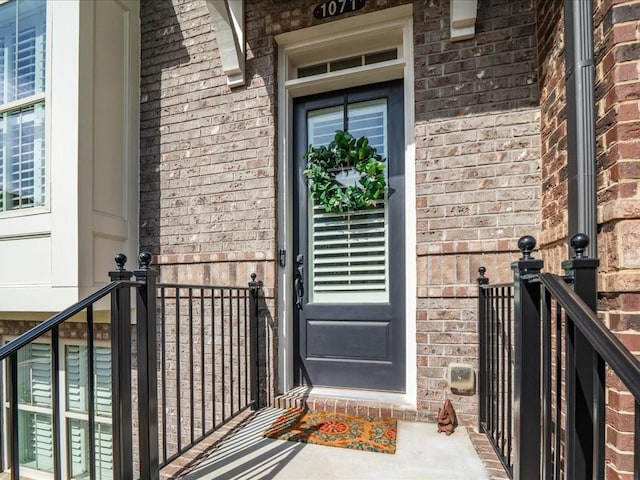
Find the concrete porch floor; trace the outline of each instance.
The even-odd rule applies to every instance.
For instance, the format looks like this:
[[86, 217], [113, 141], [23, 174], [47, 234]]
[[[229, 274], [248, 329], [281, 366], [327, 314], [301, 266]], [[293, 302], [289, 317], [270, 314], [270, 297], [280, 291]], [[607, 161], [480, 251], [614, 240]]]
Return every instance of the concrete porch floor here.
[[270, 408], [261, 411], [247, 423], [227, 438], [215, 449], [177, 477], [188, 480], [293, 479], [307, 480], [404, 479], [452, 480], [484, 480], [490, 478], [472, 445], [466, 430], [460, 426], [450, 437], [437, 433], [435, 423], [398, 421], [397, 446], [395, 455], [359, 451], [263, 438], [262, 433], [283, 410]]

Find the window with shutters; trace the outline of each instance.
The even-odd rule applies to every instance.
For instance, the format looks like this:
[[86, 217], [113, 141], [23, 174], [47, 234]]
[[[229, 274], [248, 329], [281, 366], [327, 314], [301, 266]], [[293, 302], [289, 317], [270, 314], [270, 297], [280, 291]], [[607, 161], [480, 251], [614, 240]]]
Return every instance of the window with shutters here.
[[[60, 349], [64, 356], [61, 360], [60, 385], [63, 392], [61, 396], [62, 422], [59, 441], [66, 453], [65, 478], [74, 479], [94, 478], [98, 480], [113, 480], [112, 457], [113, 453], [111, 415], [111, 364], [110, 347], [96, 346], [94, 352], [94, 403], [95, 437], [94, 444], [96, 472], [95, 478], [90, 474], [89, 390], [89, 375], [88, 352], [86, 345], [63, 344]], [[21, 471], [30, 472], [35, 478], [48, 478], [53, 471], [53, 455], [54, 431], [52, 421], [53, 416], [51, 354], [51, 344], [35, 343], [20, 350], [18, 356], [19, 440]]]
[[[69, 466], [70, 478], [85, 478], [89, 476], [89, 451], [90, 437], [88, 417], [88, 351], [86, 346], [78, 345], [65, 345], [66, 366], [65, 371], [66, 381], [65, 390], [66, 394], [65, 413], [67, 421], [67, 441], [69, 456]], [[96, 455], [96, 480], [112, 479], [111, 393], [111, 364], [110, 351], [109, 347], [96, 347], [94, 358], [94, 387], [95, 391], [94, 400], [94, 406], [96, 429], [95, 435]]]
[[[309, 202], [309, 229], [312, 291], [311, 300], [315, 302], [387, 302], [389, 298], [388, 229], [387, 198], [380, 200], [374, 208], [341, 213], [328, 213], [320, 206]], [[316, 146], [329, 144], [333, 139], [335, 131], [345, 128], [356, 138], [365, 136], [383, 158], [387, 156], [387, 111], [386, 99], [363, 102], [317, 110], [310, 113], [307, 121], [309, 142]]]
[[0, 212], [13, 211], [45, 205], [46, 168], [45, 163], [45, 91], [46, 69], [46, 0], [11, 0], [0, 5]]
[[53, 443], [51, 370], [50, 345], [34, 343], [25, 347], [18, 352], [18, 362], [19, 444], [19, 453], [20, 463], [26, 467], [45, 472], [53, 472]]

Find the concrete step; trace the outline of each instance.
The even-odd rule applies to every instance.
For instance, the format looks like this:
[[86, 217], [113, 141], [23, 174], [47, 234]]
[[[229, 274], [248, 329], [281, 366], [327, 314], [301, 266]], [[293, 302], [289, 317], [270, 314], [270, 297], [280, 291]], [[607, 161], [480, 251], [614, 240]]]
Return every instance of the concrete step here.
[[383, 479], [422, 480], [487, 480], [491, 479], [474, 449], [464, 428], [449, 436], [438, 434], [432, 423], [398, 421], [397, 448], [395, 454], [378, 453], [263, 438], [262, 434], [283, 411], [279, 409], [265, 408], [246, 425], [225, 441], [205, 459], [189, 471], [175, 477], [190, 480], [375, 480]]
[[275, 408], [297, 408], [336, 413], [384, 418], [394, 418], [409, 421], [434, 421], [425, 414], [422, 419], [418, 414], [414, 405], [404, 402], [401, 394], [382, 392], [370, 392], [342, 389], [335, 389], [296, 387], [290, 391], [275, 398], [274, 404]]

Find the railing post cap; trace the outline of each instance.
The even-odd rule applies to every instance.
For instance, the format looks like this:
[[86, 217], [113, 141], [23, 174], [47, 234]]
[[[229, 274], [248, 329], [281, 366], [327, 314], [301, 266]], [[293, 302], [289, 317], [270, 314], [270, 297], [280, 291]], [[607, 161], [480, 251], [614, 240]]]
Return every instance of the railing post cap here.
[[582, 233], [578, 233], [573, 235], [570, 240], [570, 244], [573, 249], [575, 253], [573, 258], [584, 258], [584, 253], [590, 242], [589, 238], [586, 234]]
[[124, 253], [119, 253], [114, 256], [114, 258], [116, 265], [116, 269], [108, 273], [111, 281], [123, 280], [127, 280], [131, 278], [132, 272], [127, 271], [125, 267], [127, 261], [127, 257]]
[[583, 270], [596, 269], [599, 265], [599, 259], [586, 256], [585, 251], [590, 242], [589, 237], [583, 233], [577, 233], [570, 238], [570, 244], [574, 251], [574, 255], [572, 259], [566, 260], [562, 262], [562, 268], [564, 269], [567, 276], [571, 277], [575, 276], [577, 270]]
[[149, 252], [144, 251], [140, 253], [138, 257], [140, 269], [144, 270], [148, 270], [152, 261], [152, 254]]
[[520, 238], [517, 244], [523, 256], [516, 262], [512, 263], [511, 267], [514, 272], [520, 272], [520, 275], [527, 273], [527, 274], [538, 273], [542, 270], [544, 264], [542, 260], [535, 259], [531, 254], [536, 245], [536, 239], [532, 236], [528, 235]]
[[536, 245], [536, 239], [532, 236], [528, 235], [520, 238], [517, 243], [518, 247], [522, 254], [521, 260], [528, 260], [534, 258], [530, 255], [534, 249]]
[[125, 271], [125, 265], [128, 259], [126, 255], [122, 253], [119, 253], [114, 256], [114, 260], [117, 266], [117, 270]]
[[139, 282], [140, 281], [149, 282], [150, 277], [154, 276], [154, 278], [157, 274], [150, 266], [152, 262], [153, 256], [150, 252], [142, 251], [138, 256], [138, 261], [139, 267], [133, 272]]
[[478, 268], [478, 272], [480, 276], [477, 279], [477, 283], [483, 285], [488, 284], [489, 282], [489, 278], [485, 277], [486, 269], [483, 265]]

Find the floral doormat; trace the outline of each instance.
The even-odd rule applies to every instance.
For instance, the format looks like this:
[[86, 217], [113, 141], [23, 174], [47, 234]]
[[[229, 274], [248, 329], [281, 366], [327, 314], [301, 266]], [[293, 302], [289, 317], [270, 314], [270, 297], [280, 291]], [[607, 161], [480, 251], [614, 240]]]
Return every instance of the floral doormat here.
[[396, 449], [396, 435], [397, 423], [395, 419], [389, 418], [362, 417], [336, 413], [331, 413], [289, 408], [273, 422], [270, 428], [263, 433], [263, 437], [300, 442], [354, 449], [358, 450], [394, 454]]

